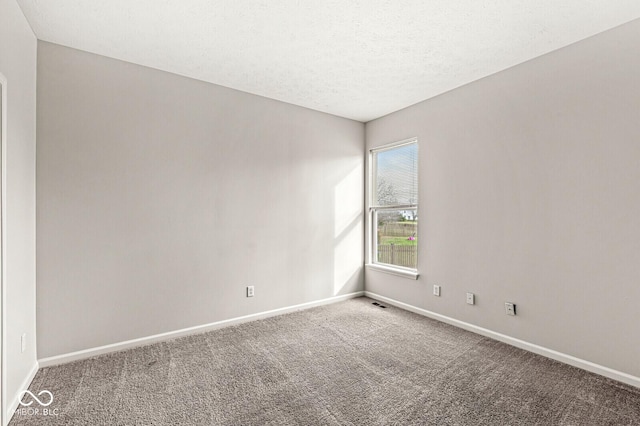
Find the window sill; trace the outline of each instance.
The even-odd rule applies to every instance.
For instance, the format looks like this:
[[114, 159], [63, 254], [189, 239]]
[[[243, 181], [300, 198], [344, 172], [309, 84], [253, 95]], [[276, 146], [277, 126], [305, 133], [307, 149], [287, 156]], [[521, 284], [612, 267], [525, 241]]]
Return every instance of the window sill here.
[[419, 273], [417, 271], [413, 271], [404, 269], [390, 267], [377, 264], [372, 264], [370, 263], [365, 265], [367, 268], [373, 270], [398, 276], [406, 278], [415, 280], [419, 277]]

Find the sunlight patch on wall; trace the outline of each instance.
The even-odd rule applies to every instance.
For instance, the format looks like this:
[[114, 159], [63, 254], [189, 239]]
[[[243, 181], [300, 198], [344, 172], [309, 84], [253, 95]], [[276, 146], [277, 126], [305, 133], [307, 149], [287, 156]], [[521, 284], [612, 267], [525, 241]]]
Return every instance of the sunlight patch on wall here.
[[363, 165], [359, 164], [343, 179], [336, 185], [334, 192], [335, 215], [334, 220], [335, 226], [334, 233], [334, 237], [337, 238], [358, 218], [362, 215], [363, 207]]
[[345, 287], [363, 266], [363, 223], [362, 218], [357, 218], [352, 224], [347, 233], [344, 234], [337, 243], [334, 250], [334, 290], [333, 294], [336, 295]]
[[334, 257], [334, 295], [338, 294], [357, 277], [359, 271], [363, 265], [363, 243], [364, 239], [363, 226], [363, 189], [364, 181], [363, 166], [360, 162], [334, 187], [334, 236], [335, 240]]

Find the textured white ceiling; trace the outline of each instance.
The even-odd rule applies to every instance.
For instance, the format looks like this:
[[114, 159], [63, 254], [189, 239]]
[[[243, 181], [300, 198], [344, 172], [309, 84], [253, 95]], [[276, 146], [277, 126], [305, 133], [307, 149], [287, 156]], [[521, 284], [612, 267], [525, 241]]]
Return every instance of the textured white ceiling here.
[[17, 0], [39, 39], [167, 71], [365, 122], [389, 113], [640, 17], [640, 0], [333, 0]]

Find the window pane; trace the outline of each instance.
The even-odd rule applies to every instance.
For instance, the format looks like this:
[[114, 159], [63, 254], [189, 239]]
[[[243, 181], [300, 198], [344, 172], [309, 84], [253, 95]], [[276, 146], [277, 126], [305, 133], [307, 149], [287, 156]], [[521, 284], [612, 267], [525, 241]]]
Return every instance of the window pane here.
[[397, 205], [418, 204], [418, 197], [417, 190], [418, 186], [417, 173], [417, 143], [413, 143], [395, 148], [373, 153], [375, 196], [374, 205], [381, 206]]
[[417, 208], [408, 210], [404, 209], [384, 210], [377, 211], [375, 215], [376, 219], [377, 244], [376, 251], [377, 263], [381, 263], [416, 269], [417, 269], [417, 248], [418, 242], [417, 237], [418, 213]]

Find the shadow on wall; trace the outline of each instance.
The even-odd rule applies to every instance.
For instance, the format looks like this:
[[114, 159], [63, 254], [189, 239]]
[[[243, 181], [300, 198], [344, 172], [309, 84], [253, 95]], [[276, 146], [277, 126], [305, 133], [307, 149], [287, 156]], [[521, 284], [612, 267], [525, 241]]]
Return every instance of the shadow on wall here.
[[360, 162], [334, 187], [334, 260], [333, 295], [355, 291], [359, 283], [363, 268], [363, 244], [364, 240], [363, 229], [363, 197], [364, 177], [363, 166]]

